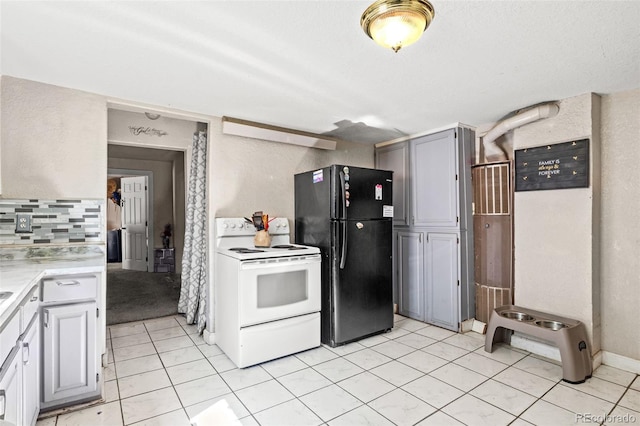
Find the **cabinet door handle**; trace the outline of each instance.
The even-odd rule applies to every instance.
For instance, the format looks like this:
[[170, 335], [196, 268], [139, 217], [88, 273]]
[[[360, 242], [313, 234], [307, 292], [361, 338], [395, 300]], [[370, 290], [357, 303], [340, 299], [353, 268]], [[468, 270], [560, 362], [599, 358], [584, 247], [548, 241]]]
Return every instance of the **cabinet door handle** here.
[[75, 280], [70, 280], [68, 281], [56, 281], [56, 284], [59, 286], [73, 286], [82, 284], [79, 281]]
[[6, 405], [5, 391], [4, 390], [0, 390], [0, 420], [4, 420]]
[[46, 329], [48, 327], [49, 319], [49, 312], [48, 310], [44, 310], [43, 313], [44, 315], [43, 324]]
[[[28, 365], [30, 361], [30, 347], [28, 342], [24, 342], [23, 345], [23, 358], [26, 359], [23, 363], [24, 365]], [[26, 358], [25, 355], [25, 348], [26, 350]]]
[[30, 300], [30, 302], [34, 302], [38, 300], [38, 296], [36, 295], [37, 296], [33, 296]]

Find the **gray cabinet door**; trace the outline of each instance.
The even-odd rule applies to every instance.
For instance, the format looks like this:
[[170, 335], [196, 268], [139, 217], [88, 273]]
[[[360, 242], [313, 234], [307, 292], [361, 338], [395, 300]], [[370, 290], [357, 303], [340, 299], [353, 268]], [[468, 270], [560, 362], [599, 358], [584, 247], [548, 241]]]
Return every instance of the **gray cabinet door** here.
[[453, 233], [429, 233], [427, 237], [426, 264], [427, 283], [426, 298], [426, 322], [454, 331], [458, 331], [459, 313], [458, 307], [459, 301], [458, 291], [459, 269], [459, 256], [458, 235]]
[[61, 306], [48, 307], [42, 308], [43, 337], [43, 403], [59, 400], [71, 400], [75, 397], [97, 391], [96, 332], [96, 302], [88, 302]]
[[379, 169], [393, 171], [393, 203], [394, 209], [393, 224], [396, 226], [409, 226], [409, 193], [408, 189], [409, 167], [409, 143], [407, 141], [379, 148], [376, 148], [376, 168]]
[[424, 240], [422, 232], [402, 232], [398, 232], [397, 249], [397, 266], [399, 297], [399, 314], [421, 321], [425, 321], [424, 264]]
[[456, 131], [452, 129], [434, 134], [421, 137], [411, 141], [412, 202], [411, 225], [425, 227], [456, 227], [458, 223], [458, 162], [456, 140]]

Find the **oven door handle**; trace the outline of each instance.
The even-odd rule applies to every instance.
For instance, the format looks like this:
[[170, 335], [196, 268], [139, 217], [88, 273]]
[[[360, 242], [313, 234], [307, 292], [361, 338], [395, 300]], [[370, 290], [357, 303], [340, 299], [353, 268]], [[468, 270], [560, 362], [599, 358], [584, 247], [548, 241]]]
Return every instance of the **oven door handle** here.
[[252, 260], [242, 261], [240, 266], [241, 270], [267, 269], [272, 268], [288, 267], [306, 265], [317, 263], [321, 262], [321, 256], [318, 254], [315, 255], [305, 256], [300, 259], [280, 258], [281, 259], [276, 258], [271, 260]]

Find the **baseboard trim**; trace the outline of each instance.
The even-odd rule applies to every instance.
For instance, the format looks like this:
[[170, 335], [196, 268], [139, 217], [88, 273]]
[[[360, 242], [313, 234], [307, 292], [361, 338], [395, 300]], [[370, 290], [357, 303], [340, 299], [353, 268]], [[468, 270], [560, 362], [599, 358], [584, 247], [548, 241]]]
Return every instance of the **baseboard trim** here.
[[638, 360], [623, 356], [613, 353], [605, 351], [601, 351], [602, 355], [602, 363], [609, 366], [637, 374], [640, 374], [640, 360]]
[[206, 343], [211, 345], [215, 344], [215, 332], [211, 332], [206, 329], [204, 329], [203, 332], [203, 339], [204, 339]]
[[[511, 339], [511, 346], [515, 348], [522, 349], [534, 354], [560, 362], [561, 360], [560, 353], [558, 348], [545, 342], [533, 339], [529, 337], [514, 333]], [[592, 365], [594, 370], [602, 364], [615, 368], [637, 374], [640, 374], [640, 360], [637, 360], [606, 351], [600, 351], [592, 356]]]
[[518, 333], [514, 333], [511, 337], [511, 346], [515, 348], [524, 350], [537, 355], [560, 362], [561, 361], [560, 352], [557, 347], [541, 341], [532, 338], [528, 336], [524, 336]]

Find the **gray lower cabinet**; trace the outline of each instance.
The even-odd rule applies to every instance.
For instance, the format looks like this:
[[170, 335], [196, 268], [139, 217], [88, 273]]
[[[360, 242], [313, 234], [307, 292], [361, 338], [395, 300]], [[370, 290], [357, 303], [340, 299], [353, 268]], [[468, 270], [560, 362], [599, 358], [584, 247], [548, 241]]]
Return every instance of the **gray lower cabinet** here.
[[459, 330], [459, 315], [458, 310], [459, 290], [459, 239], [457, 234], [447, 233], [434, 233], [427, 233], [426, 268], [426, 321], [432, 324], [455, 331]]
[[457, 332], [459, 325], [458, 305], [459, 263], [459, 239], [457, 234], [447, 233], [404, 231], [397, 231], [397, 267], [396, 271], [399, 290], [399, 314], [452, 330]]
[[72, 401], [76, 397], [81, 397], [95, 393], [98, 389], [97, 366], [96, 312], [97, 306], [96, 301], [48, 307], [42, 308], [43, 324], [43, 403]]
[[420, 232], [402, 231], [398, 231], [397, 236], [397, 245], [396, 274], [398, 286], [398, 310], [400, 314], [408, 317], [422, 321], [426, 320], [425, 309], [424, 262], [424, 233]]

